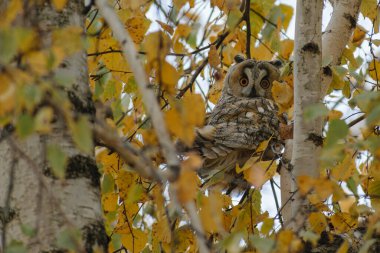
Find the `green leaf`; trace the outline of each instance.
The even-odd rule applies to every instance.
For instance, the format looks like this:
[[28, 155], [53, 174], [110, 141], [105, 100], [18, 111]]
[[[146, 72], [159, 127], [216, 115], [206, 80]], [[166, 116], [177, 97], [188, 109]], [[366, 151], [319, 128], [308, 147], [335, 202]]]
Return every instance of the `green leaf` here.
[[124, 86], [123, 92], [130, 93], [135, 93], [137, 91], [137, 87], [138, 87], [135, 79], [134, 76], [130, 76], [132, 77], [129, 77], [127, 84], [125, 85]]
[[380, 105], [378, 105], [371, 109], [371, 110], [367, 117], [366, 121], [368, 126], [369, 125], [377, 124], [380, 119]]
[[33, 133], [34, 129], [34, 120], [30, 115], [26, 114], [21, 114], [18, 119], [17, 124], [16, 131], [20, 138], [24, 138], [28, 136]]
[[110, 192], [114, 190], [114, 179], [111, 175], [107, 174], [106, 174], [103, 176], [101, 189], [102, 193], [106, 193]]
[[231, 29], [233, 29], [238, 23], [241, 18], [242, 14], [239, 10], [233, 10], [229, 12], [227, 19], [227, 26]]
[[326, 147], [331, 147], [336, 144], [339, 140], [344, 139], [347, 135], [349, 130], [347, 124], [342, 120], [335, 119], [335, 120], [330, 121], [329, 128], [326, 137]]
[[93, 143], [91, 127], [90, 123], [88, 121], [87, 117], [83, 116], [81, 116], [78, 121], [70, 125], [72, 133], [72, 136], [75, 143], [79, 149], [89, 154], [92, 153], [93, 149]]
[[47, 159], [54, 175], [61, 179], [65, 177], [65, 172], [67, 160], [67, 156], [66, 155], [61, 149], [58, 145], [49, 145], [47, 148]]
[[5, 253], [26, 253], [27, 251], [26, 247], [22, 244], [24, 243], [17, 241], [13, 240], [6, 246]]
[[357, 185], [355, 181], [351, 176], [346, 182], [347, 184], [348, 189], [356, 196], [357, 196]]
[[27, 30], [22, 28], [11, 28], [13, 29], [1, 30], [0, 31], [0, 64], [6, 64], [8, 63], [15, 57], [19, 50], [19, 48], [24, 42], [29, 35], [30, 37], [30, 31]]
[[311, 105], [305, 108], [304, 111], [304, 118], [306, 121], [310, 121], [315, 119], [319, 117], [327, 116], [329, 111], [325, 105], [321, 103], [319, 103], [317, 104]]
[[258, 252], [263, 253], [267, 253], [271, 252], [274, 248], [275, 244], [275, 241], [271, 239], [266, 238], [262, 238], [256, 235], [255, 235], [250, 238], [253, 244], [258, 251]]
[[31, 237], [35, 235], [37, 231], [36, 230], [36, 229], [29, 225], [25, 224], [21, 224], [21, 229], [23, 233], [24, 234], [29, 237]]
[[380, 196], [380, 180], [377, 180], [369, 182], [368, 189], [368, 194], [371, 196]]
[[57, 240], [57, 246], [62, 249], [66, 249], [74, 251], [74, 253], [77, 248], [77, 246], [81, 237], [81, 234], [79, 230], [73, 229], [66, 229], [59, 233]]

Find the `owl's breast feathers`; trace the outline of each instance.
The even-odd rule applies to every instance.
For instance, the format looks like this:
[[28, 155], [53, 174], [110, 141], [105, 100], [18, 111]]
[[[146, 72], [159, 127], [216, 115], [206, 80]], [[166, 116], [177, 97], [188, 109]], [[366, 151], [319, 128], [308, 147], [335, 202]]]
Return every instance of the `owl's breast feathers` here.
[[215, 171], [234, 169], [237, 163], [241, 166], [252, 156], [261, 142], [272, 138], [277, 139], [279, 136], [279, 119], [277, 113], [277, 108], [273, 101], [265, 98], [248, 98], [229, 96], [223, 96], [207, 119], [204, 127], [196, 130], [196, 137], [194, 143], [193, 149], [199, 152], [204, 158], [204, 163], [199, 173], [203, 177], [210, 175]]

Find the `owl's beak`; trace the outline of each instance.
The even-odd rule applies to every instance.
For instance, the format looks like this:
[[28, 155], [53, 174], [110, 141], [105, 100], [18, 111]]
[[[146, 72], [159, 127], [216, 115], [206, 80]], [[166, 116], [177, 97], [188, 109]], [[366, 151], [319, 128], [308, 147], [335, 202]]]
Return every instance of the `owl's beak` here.
[[252, 86], [251, 93], [250, 91], [249, 97], [252, 98], [258, 97], [258, 95], [256, 91], [255, 87], [259, 87], [256, 85], [260, 85], [261, 81], [268, 76], [268, 73], [266, 69], [259, 69], [259, 73], [258, 77], [253, 81], [257, 84], [253, 85]]

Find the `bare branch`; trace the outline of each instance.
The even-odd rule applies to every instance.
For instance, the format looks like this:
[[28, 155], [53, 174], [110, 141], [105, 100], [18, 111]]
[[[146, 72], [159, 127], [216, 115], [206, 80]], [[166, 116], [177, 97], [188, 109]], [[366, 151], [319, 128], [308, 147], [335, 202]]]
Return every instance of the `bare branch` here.
[[117, 15], [112, 8], [108, 4], [106, 0], [97, 0], [96, 3], [100, 12], [112, 30], [115, 37], [120, 43], [124, 56], [130, 64], [132, 70], [134, 74], [148, 114], [151, 118], [154, 128], [168, 165], [169, 171], [168, 180], [174, 180], [178, 177], [180, 165], [179, 159], [178, 159], [175, 148], [170, 138], [170, 136], [167, 130], [165, 122], [154, 92], [151, 88], [146, 74], [144, 69], [138, 58], [138, 53], [135, 48], [135, 46], [127, 30], [125, 30]]

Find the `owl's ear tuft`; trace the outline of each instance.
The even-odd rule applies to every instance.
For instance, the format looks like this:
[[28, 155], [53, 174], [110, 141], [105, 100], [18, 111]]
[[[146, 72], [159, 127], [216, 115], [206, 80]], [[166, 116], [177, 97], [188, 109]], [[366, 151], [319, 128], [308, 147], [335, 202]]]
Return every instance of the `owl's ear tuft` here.
[[235, 56], [234, 59], [236, 63], [239, 63], [244, 61], [245, 60], [244, 56], [243, 56], [239, 54]]
[[283, 64], [282, 63], [280, 60], [275, 60], [271, 61], [271, 64], [278, 68], [282, 67]]

